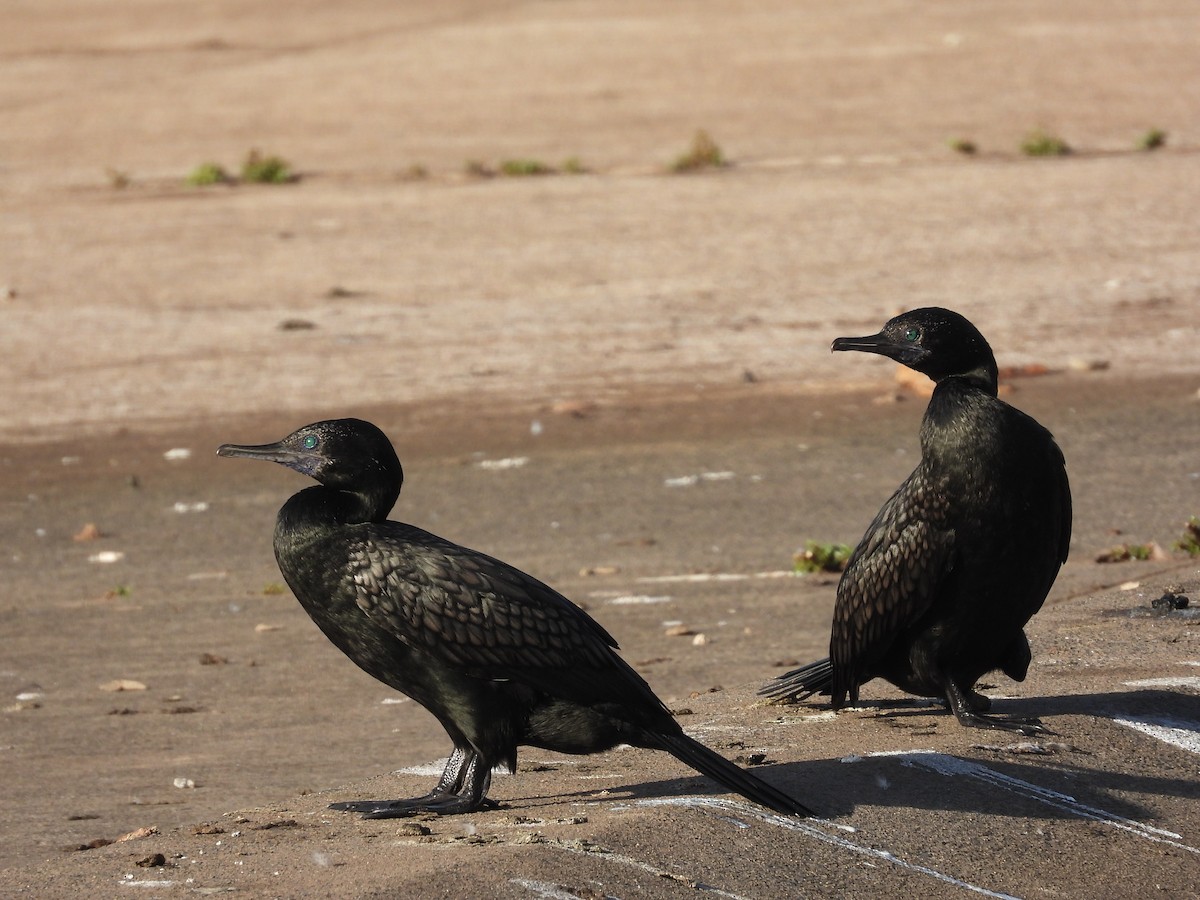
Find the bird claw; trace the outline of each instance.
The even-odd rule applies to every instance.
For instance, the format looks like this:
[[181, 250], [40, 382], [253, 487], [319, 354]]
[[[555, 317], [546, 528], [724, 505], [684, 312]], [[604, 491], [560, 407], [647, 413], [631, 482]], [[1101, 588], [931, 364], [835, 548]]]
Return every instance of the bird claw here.
[[960, 724], [966, 727], [983, 728], [1016, 732], [1028, 737], [1044, 735], [1055, 735], [1054, 731], [1043, 725], [1037, 719], [1003, 718], [975, 713], [957, 716]]
[[498, 808], [498, 802], [485, 797], [475, 802], [471, 797], [451, 794], [442, 794], [415, 798], [386, 801], [381, 800], [347, 801], [330, 804], [329, 808], [341, 811], [360, 812], [363, 819], [376, 819], [403, 818], [428, 813], [440, 815], [449, 815]]

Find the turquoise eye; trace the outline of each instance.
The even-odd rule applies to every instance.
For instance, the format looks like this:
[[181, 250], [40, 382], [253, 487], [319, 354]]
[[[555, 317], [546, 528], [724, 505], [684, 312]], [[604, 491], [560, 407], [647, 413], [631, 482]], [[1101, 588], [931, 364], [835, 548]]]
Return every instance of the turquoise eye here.
[[920, 339], [921, 335], [920, 329], [915, 327], [909, 327], [904, 334], [904, 339], [910, 342], [914, 342]]
[[305, 449], [313, 449], [318, 445], [319, 441], [318, 436], [310, 434], [304, 437], [302, 444]]

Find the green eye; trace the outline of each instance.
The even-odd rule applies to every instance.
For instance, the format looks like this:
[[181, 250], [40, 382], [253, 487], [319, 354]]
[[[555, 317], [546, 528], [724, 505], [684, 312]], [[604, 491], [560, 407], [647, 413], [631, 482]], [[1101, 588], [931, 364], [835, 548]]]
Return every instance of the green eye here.
[[904, 334], [904, 339], [910, 342], [914, 342], [920, 339], [921, 335], [921, 330], [916, 327], [909, 327]]
[[304, 437], [302, 444], [305, 449], [313, 449], [318, 445], [319, 441], [318, 436], [310, 434]]

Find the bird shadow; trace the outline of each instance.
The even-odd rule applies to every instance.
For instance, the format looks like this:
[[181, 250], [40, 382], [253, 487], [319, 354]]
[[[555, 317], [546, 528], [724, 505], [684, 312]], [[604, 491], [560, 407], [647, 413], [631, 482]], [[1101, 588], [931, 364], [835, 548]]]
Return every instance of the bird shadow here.
[[[1155, 747], [1167, 753], [1189, 753], [1116, 724], [1116, 719], [1165, 725], [1200, 744], [1200, 696], [1165, 690], [1135, 690], [1103, 693], [1000, 699], [992, 706], [994, 715], [1041, 721], [1051, 732], [1031, 738], [1002, 731], [962, 729], [948, 713], [921, 701], [904, 709], [898, 700], [877, 704], [879, 724], [913, 728], [914, 745], [921, 746], [920, 738], [958, 728], [971, 741], [967, 748], [939, 753], [916, 749], [909, 753], [860, 754], [842, 759], [792, 763], [762, 769], [779, 771], [773, 782], [831, 816], [849, 815], [860, 805], [909, 807], [928, 810], [969, 812], [1055, 819], [1090, 817], [1093, 813], [1135, 819], [1155, 818], [1154, 810], [1130, 798], [1134, 795], [1200, 800], [1200, 779], [1172, 777], [1145, 771]], [[1077, 738], [1080, 729], [1063, 720], [1074, 715], [1110, 721], [1119, 731], [1119, 741], [1144, 745], [1145, 753], [1121, 755], [1128, 764], [1116, 772], [1087, 761], [1112, 744], [1110, 739], [1091, 749], [1095, 729]], [[952, 761], [942, 765], [936, 757]]]
[[[1156, 774], [1143, 770], [1154, 747], [1169, 753], [1187, 753], [1118, 725], [1121, 742], [1146, 742], [1146, 753], [1120, 757], [1129, 763], [1116, 772], [1089, 761], [1113, 742], [1106, 740], [1093, 751], [1088, 745], [1094, 730], [1082, 737], [1072, 736], [1081, 730], [1060, 719], [1072, 716], [1159, 722], [1200, 739], [1200, 697], [1161, 689], [997, 700], [994, 714], [1038, 718], [1053, 731], [1033, 738], [1007, 732], [961, 728], [949, 714], [919, 701], [905, 709], [901, 700], [877, 704], [879, 727], [900, 722], [904, 728], [923, 718], [929, 730], [914, 727], [914, 750], [873, 755], [868, 749], [849, 757], [752, 766], [749, 771], [829, 818], [850, 817], [861, 805], [1053, 820], [1152, 820], [1160, 814], [1150, 805], [1131, 798], [1138, 796], [1200, 800], [1200, 779]], [[626, 802], [691, 795], [720, 796], [729, 792], [701, 774], [616, 785], [599, 797], [594, 789], [563, 794], [508, 798], [506, 805], [525, 808], [556, 805], [564, 800]], [[920, 736], [947, 735], [946, 729], [958, 729], [971, 743], [939, 752], [924, 749]]]

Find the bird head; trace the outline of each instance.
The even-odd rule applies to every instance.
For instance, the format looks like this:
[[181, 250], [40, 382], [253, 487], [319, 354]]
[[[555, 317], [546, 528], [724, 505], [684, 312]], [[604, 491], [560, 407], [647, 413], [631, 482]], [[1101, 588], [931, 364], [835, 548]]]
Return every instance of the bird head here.
[[985, 338], [971, 322], [958, 313], [940, 307], [928, 307], [908, 311], [889, 320], [880, 332], [870, 336], [837, 338], [832, 345], [833, 351], [854, 350], [881, 354], [927, 376], [936, 382], [949, 377], [963, 377], [976, 382], [995, 393], [998, 375], [994, 355]]
[[359, 419], [347, 418], [321, 421], [304, 426], [277, 442], [260, 445], [223, 444], [217, 449], [218, 456], [260, 459], [278, 463], [310, 477], [329, 488], [354, 491], [380, 481], [401, 482], [403, 477], [401, 466], [392, 445], [384, 433], [373, 424]]

